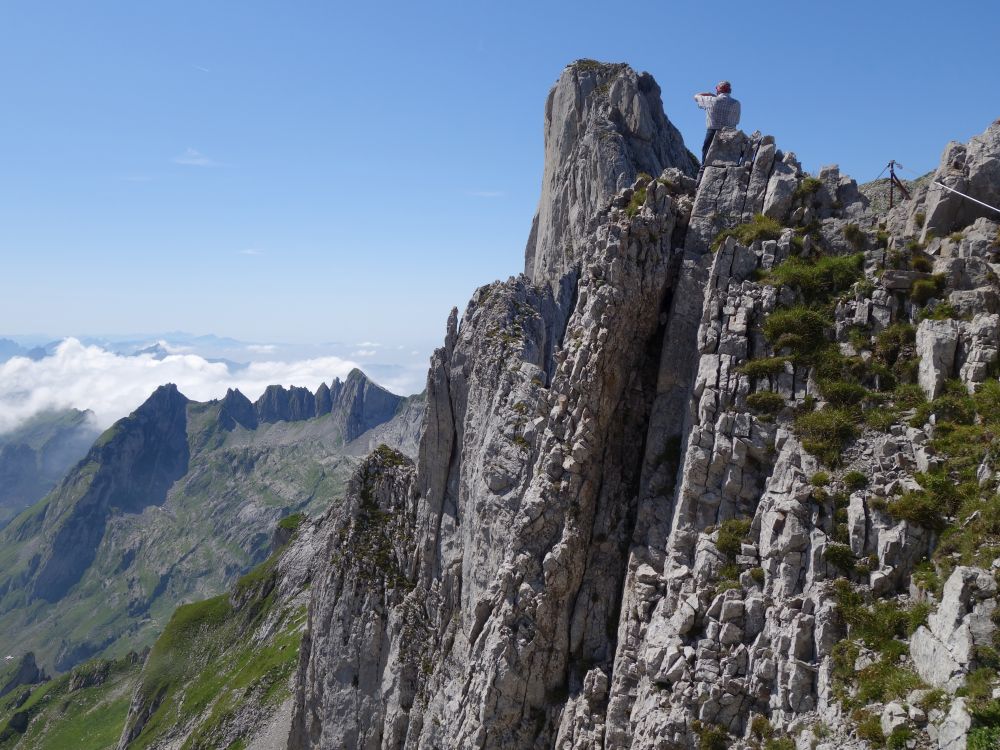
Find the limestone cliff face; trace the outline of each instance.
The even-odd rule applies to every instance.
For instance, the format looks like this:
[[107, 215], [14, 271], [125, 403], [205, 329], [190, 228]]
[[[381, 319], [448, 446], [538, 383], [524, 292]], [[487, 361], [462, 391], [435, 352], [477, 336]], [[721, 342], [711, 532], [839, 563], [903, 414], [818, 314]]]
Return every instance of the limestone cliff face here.
[[548, 283], [561, 300], [572, 294], [575, 279], [570, 272], [578, 265], [592, 218], [620, 190], [631, 185], [640, 172], [658, 176], [665, 168], [674, 167], [691, 176], [697, 171], [697, 162], [686, 148], [678, 131], [664, 115], [658, 86], [650, 74], [636, 72], [626, 65], [580, 60], [566, 68], [548, 96], [545, 108], [545, 151], [541, 197], [526, 249], [525, 274], [536, 284]]
[[610, 661], [614, 651], [608, 633], [615, 623], [650, 408], [655, 394], [662, 324], [678, 264], [670, 243], [679, 217], [690, 205], [683, 173], [673, 171], [676, 182], [643, 182], [635, 211], [626, 211], [632, 191], [596, 213], [570, 273], [578, 276], [565, 330], [553, 324], [560, 314], [550, 286], [521, 277], [479, 289], [459, 324], [453, 312], [445, 345], [434, 354], [428, 384], [425, 423], [416, 469], [387, 467], [372, 478], [360, 478], [331, 537], [331, 562], [315, 586], [290, 747], [469, 746], [531, 746], [538, 738], [555, 737], [559, 702], [552, 699], [585, 677], [584, 665]]
[[[941, 187], [936, 183], [941, 183], [953, 189], [996, 207], [1000, 208], [1000, 120], [996, 120], [984, 133], [972, 138], [968, 144], [950, 142], [941, 157], [940, 163], [927, 190], [925, 205], [913, 205], [912, 220], [915, 229], [921, 231], [921, 239], [927, 241], [929, 233], [944, 236], [967, 226], [981, 216], [995, 221], [1000, 219], [1000, 214]], [[916, 222], [917, 212], [924, 216], [923, 221]]]
[[[546, 107], [546, 181], [522, 276], [480, 288], [461, 317], [453, 310], [444, 345], [432, 356], [420, 449], [415, 463], [381, 448], [354, 478], [343, 506], [330, 512], [326, 553], [316, 572], [287, 748], [614, 748], [763, 747], [769, 738], [795, 738], [801, 746], [860, 748], [884, 739], [958, 750], [984, 710], [950, 697], [988, 655], [996, 588], [972, 550], [930, 563], [941, 586], [915, 582], [914, 568], [937, 553], [942, 528], [976, 529], [985, 511], [960, 523], [959, 510], [914, 512], [912, 504], [933, 491], [932, 473], [958, 481], [971, 471], [985, 498], [996, 489], [997, 467], [987, 452], [950, 464], [946, 405], [922, 398], [995, 387], [999, 316], [984, 307], [998, 287], [989, 242], [997, 227], [983, 219], [931, 255], [883, 229], [902, 220], [871, 214], [856, 184], [832, 166], [811, 179], [769, 137], [724, 131], [713, 146], [701, 182], [696, 186], [681, 143], [661, 112], [652, 81], [626, 68], [578, 63], [565, 70]], [[962, 423], [986, 446], [995, 419], [985, 398]], [[913, 620], [913, 642], [897, 617], [883, 634], [865, 624], [893, 610]], [[869, 674], [892, 675], [875, 694]], [[946, 691], [943, 701], [927, 699], [929, 686]], [[642, 150], [622, 133], [644, 132]]]

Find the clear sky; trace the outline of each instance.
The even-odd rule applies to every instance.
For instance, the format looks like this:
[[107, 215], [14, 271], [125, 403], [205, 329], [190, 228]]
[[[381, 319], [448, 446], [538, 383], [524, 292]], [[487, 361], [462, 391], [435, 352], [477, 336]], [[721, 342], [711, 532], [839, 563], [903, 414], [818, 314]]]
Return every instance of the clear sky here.
[[449, 307], [464, 305], [474, 287], [518, 272], [541, 180], [543, 99], [566, 63], [581, 57], [628, 62], [655, 75], [663, 90], [665, 109], [694, 151], [700, 145], [704, 122], [690, 95], [728, 77], [743, 105], [745, 129], [774, 133], [781, 148], [795, 151], [809, 170], [834, 161], [861, 180], [874, 178], [891, 157], [920, 173], [933, 168], [948, 139], [966, 140], [999, 116], [1000, 3], [983, 0], [794, 2], [520, 2], [144, 1], [8, 0], [0, 5], [0, 286], [0, 333], [86, 334], [186, 330], [267, 342], [374, 341], [428, 347], [441, 339]]

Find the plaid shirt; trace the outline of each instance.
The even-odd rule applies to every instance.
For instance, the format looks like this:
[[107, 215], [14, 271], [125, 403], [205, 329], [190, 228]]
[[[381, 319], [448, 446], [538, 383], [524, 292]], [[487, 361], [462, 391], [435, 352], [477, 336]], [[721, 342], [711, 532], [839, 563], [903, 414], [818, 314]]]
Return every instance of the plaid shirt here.
[[727, 94], [720, 94], [713, 96], [698, 95], [697, 100], [698, 107], [706, 110], [706, 125], [708, 129], [718, 129], [724, 127], [736, 127], [739, 122], [741, 110], [740, 102]]

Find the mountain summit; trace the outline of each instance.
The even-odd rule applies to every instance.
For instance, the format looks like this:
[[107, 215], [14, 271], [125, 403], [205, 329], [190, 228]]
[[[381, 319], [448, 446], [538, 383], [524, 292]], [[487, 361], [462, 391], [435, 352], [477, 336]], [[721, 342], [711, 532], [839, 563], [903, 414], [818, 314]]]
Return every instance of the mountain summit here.
[[[714, 141], [699, 185], [692, 178], [696, 165], [661, 111], [656, 83], [628, 67], [581, 61], [565, 69], [546, 103], [546, 161], [542, 195], [526, 253], [526, 275], [479, 289], [459, 322], [454, 312], [429, 372], [425, 423], [416, 465], [373, 455], [355, 475], [346, 499], [322, 521], [330, 555], [319, 561], [295, 690], [289, 749], [355, 747], [605, 748], [784, 747], [793, 739], [859, 749], [871, 742], [937, 742], [941, 748], [992, 732], [988, 689], [973, 700], [953, 697], [958, 686], [986, 678], [974, 648], [989, 648], [996, 590], [989, 572], [998, 540], [983, 519], [997, 490], [997, 462], [987, 447], [1000, 416], [996, 373], [998, 322], [994, 309], [997, 224], [983, 219], [923, 244], [905, 226], [935, 199], [919, 197], [887, 216], [873, 213], [859, 185], [831, 166], [811, 176], [769, 136], [724, 130]], [[966, 541], [937, 544], [942, 528]], [[948, 640], [961, 629], [973, 649]], [[966, 502], [946, 489], [958, 481]]]
[[[182, 559], [248, 542], [237, 532], [265, 517], [266, 499], [234, 514], [231, 498], [247, 476], [262, 477], [267, 493], [283, 490], [287, 509], [327, 509], [310, 519], [296, 512], [277, 522], [270, 556], [223, 595], [180, 607], [170, 617], [136, 677], [121, 661], [83, 665], [80, 674], [113, 673], [102, 698], [134, 684], [117, 749], [196, 747], [308, 750], [356, 748], [469, 748], [830, 750], [991, 748], [1000, 744], [1000, 610], [995, 572], [1000, 566], [1000, 280], [1000, 222], [942, 199], [938, 181], [988, 203], [996, 186], [990, 172], [1000, 156], [1000, 121], [965, 147], [950, 145], [940, 168], [912, 197], [888, 212], [874, 210], [863, 187], [831, 165], [811, 176], [769, 136], [724, 129], [714, 140], [702, 174], [662, 112], [655, 81], [625, 66], [579, 61], [565, 69], [546, 103], [546, 164], [542, 193], [521, 276], [478, 288], [460, 318], [454, 309], [430, 365], [425, 395], [400, 405], [356, 378], [315, 393], [275, 389], [255, 406], [230, 393], [222, 404], [186, 404], [189, 468], [161, 508], [215, 522]], [[26, 688], [21, 705], [0, 699], [1, 743], [51, 725], [85, 701], [66, 677], [49, 688]], [[332, 423], [341, 437], [394, 410], [401, 425], [375, 427], [354, 440], [372, 449], [337, 491], [318, 482], [334, 448], [311, 439]], [[369, 442], [379, 435], [410, 435], [416, 407], [424, 409], [415, 457]], [[41, 509], [9, 526], [0, 555], [31, 536]], [[315, 462], [302, 473], [302, 455], [277, 463], [258, 447], [291, 443]], [[177, 585], [203, 568], [188, 563], [160, 580]], [[340, 403], [344, 421], [303, 415]], [[0, 608], [18, 608], [24, 594], [12, 589]], [[113, 542], [102, 560], [128, 547]]]

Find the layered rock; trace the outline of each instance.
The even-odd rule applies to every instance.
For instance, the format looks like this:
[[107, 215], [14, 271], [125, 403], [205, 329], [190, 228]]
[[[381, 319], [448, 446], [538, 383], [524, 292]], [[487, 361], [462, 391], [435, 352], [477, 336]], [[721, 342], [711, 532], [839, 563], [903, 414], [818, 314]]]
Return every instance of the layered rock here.
[[915, 667], [922, 678], [933, 687], [943, 688], [953, 693], [963, 684], [965, 676], [975, 667], [977, 648], [990, 647], [996, 626], [991, 617], [996, 607], [997, 584], [992, 575], [983, 569], [961, 566], [953, 572], [944, 586], [942, 598], [937, 611], [930, 616], [927, 625], [918, 628], [911, 641], [911, 651]]
[[[941, 466], [927, 426], [908, 425], [899, 414], [884, 429], [854, 429], [836, 459], [845, 469], [832, 481], [793, 430], [793, 415], [824, 406], [825, 387], [815, 363], [778, 352], [761, 331], [769, 315], [802, 301], [792, 287], [764, 281], [783, 260], [858, 254], [859, 283], [829, 301], [831, 342], [865, 365], [858, 328], [868, 332], [867, 356], [879, 332], [911, 330], [908, 347], [930, 352], [918, 378], [933, 397], [955, 376], [974, 390], [993, 375], [996, 323], [989, 312], [966, 322], [931, 314], [916, 333], [905, 326], [942, 303], [973, 306], [995, 288], [980, 239], [932, 254], [934, 269], [882, 269], [899, 246], [885, 236], [854, 182], [829, 166], [811, 179], [765, 135], [725, 131], [716, 139], [697, 187], [685, 166], [638, 175], [637, 160], [671, 151], [667, 129], [635, 159], [613, 113], [648, 112], [650, 85], [627, 69], [580, 62], [565, 71], [546, 108], [546, 177], [523, 276], [479, 289], [460, 320], [453, 310], [444, 345], [432, 358], [423, 431], [416, 463], [380, 448], [353, 479], [344, 508], [332, 512], [326, 560], [317, 576], [299, 671], [289, 748], [448, 747], [671, 748], [718, 745], [718, 731], [744, 748], [761, 745], [760, 724], [786, 738], [822, 723], [840, 748], [867, 747], [843, 705], [844, 670], [863, 671], [880, 659], [869, 647], [837, 651], [854, 634], [843, 608], [881, 600], [904, 610], [931, 592], [909, 587], [914, 566], [935, 549], [937, 528], [888, 512], [893, 497], [921, 491], [918, 474]], [[919, 635], [928, 642], [897, 665], [937, 680], [925, 663], [954, 633], [977, 632], [970, 644], [985, 643], [994, 594], [980, 569], [959, 569], [961, 584], [948, 581], [939, 611]], [[927, 713], [917, 691], [873, 708], [875, 722], [897, 740], [913, 726], [925, 727], [921, 741], [957, 748], [974, 724], [963, 702]], [[965, 648], [941, 682], [950, 688], [977, 664]], [[747, 374], [749, 361], [770, 358], [766, 374]], [[935, 301], [913, 293], [920, 281], [934, 284]], [[608, 101], [631, 90], [632, 109]], [[939, 345], [953, 327], [954, 346]]]
[[576, 280], [566, 276], [578, 263], [592, 217], [619, 191], [632, 184], [639, 172], [657, 176], [670, 166], [692, 177], [698, 169], [696, 158], [685, 148], [682, 137], [663, 112], [659, 87], [648, 73], [637, 73], [626, 65], [580, 60], [567, 67], [549, 94], [545, 107], [545, 150], [541, 198], [528, 241], [525, 256], [525, 274], [536, 284], [548, 283], [565, 307]]

